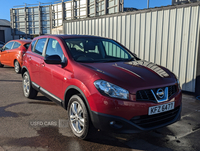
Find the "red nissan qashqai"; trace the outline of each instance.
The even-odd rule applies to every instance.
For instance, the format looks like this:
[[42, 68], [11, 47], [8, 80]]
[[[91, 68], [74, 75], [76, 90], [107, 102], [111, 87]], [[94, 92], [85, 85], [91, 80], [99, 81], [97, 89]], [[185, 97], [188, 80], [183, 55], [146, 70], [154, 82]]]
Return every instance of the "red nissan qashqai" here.
[[70, 128], [75, 135], [80, 138], [85, 139], [91, 131], [92, 125], [97, 129], [122, 133], [136, 133], [156, 129], [173, 123], [180, 119], [181, 111], [182, 94], [179, 82], [175, 75], [167, 69], [156, 64], [139, 59], [138, 57], [116, 41], [109, 39], [95, 36], [77, 35], [47, 35], [38, 37], [32, 41], [31, 45], [23, 58], [22, 74], [23, 80], [23, 90], [25, 97], [30, 98], [36, 97], [37, 93], [41, 92], [47, 97], [56, 102], [67, 109]]

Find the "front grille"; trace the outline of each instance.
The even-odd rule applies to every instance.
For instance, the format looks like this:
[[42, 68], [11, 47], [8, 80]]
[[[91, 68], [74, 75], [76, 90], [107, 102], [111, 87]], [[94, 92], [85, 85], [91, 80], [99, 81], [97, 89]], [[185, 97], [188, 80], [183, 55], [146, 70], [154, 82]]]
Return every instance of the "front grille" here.
[[155, 102], [156, 102], [156, 100], [152, 92], [151, 93], [151, 89], [147, 89], [149, 90], [145, 90], [137, 91], [136, 96], [136, 100], [150, 101]]
[[175, 85], [171, 86], [169, 86], [168, 89], [168, 98], [169, 98], [177, 92], [177, 86]]
[[[157, 103], [155, 102], [157, 102], [156, 99], [153, 94], [151, 90], [151, 89], [146, 89], [148, 90], [143, 90], [137, 91], [136, 96], [136, 100], [139, 101], [149, 101]], [[171, 85], [173, 86], [168, 86], [168, 98], [169, 98], [174, 95], [177, 91], [177, 86], [175, 85]], [[152, 89], [155, 93], [157, 89]]]
[[162, 113], [157, 114], [153, 115], [146, 115], [134, 117], [130, 120], [131, 122], [143, 128], [149, 128], [161, 125], [167, 123], [171, 121], [175, 118], [179, 111], [180, 107], [180, 106], [173, 109], [173, 110]]

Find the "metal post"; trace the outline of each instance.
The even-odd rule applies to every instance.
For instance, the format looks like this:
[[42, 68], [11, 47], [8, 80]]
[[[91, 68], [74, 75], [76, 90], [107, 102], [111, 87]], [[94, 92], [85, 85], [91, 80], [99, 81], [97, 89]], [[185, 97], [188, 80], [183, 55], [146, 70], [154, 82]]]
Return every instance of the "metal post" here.
[[72, 0], [71, 3], [71, 10], [72, 12], [71, 11], [72, 18], [70, 19], [74, 19], [74, 0]]
[[79, 18], [81, 18], [80, 15], [81, 17], [81, 12], [80, 14], [81, 9], [80, 0], [79, 1]]
[[88, 4], [89, 6], [89, 4], [88, 0], [86, 0], [86, 19], [89, 15], [89, 9], [88, 11], [89, 7]]
[[107, 0], [104, 0], [104, 14], [106, 15], [108, 11], [107, 10]]
[[27, 20], [26, 7], [26, 3], [25, 6], [24, 10], [25, 22], [25, 30], [26, 40], [27, 38]]
[[95, 12], [94, 16], [97, 16], [97, 8], [96, 10], [97, 6], [97, 0], [94, 0], [94, 14]]
[[53, 24], [52, 19], [53, 21], [52, 16], [52, 5], [49, 6], [49, 10], [50, 22], [50, 34], [52, 34], [52, 28]]
[[147, 8], [149, 8], [149, 0], [147, 0]]
[[119, 13], [120, 11], [120, 0], [116, 1], [118, 2], [117, 6], [118, 4], [117, 8], [119, 9], [117, 9]]
[[14, 29], [14, 18], [13, 9], [10, 9], [10, 11], [11, 17], [10, 15], [11, 19], [11, 31], [13, 38], [14, 41], [15, 30]]
[[120, 12], [124, 12], [124, 0], [122, 0], [121, 9], [123, 10]]
[[43, 34], [42, 33], [41, 22], [42, 24], [41, 17], [41, 13], [40, 2], [38, 8], [39, 22], [39, 35]]
[[62, 0], [62, 25], [65, 19], [65, 7], [64, 0]]

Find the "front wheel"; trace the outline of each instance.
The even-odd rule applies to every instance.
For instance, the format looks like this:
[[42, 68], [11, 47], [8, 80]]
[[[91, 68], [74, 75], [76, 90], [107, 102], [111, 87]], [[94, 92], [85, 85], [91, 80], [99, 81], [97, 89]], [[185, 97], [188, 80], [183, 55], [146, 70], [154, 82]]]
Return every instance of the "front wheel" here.
[[35, 98], [37, 95], [38, 91], [37, 91], [32, 87], [30, 77], [28, 72], [25, 72], [23, 75], [23, 88], [24, 96], [31, 99]]
[[19, 62], [16, 60], [14, 63], [14, 68], [16, 73], [19, 74], [21, 72], [21, 68]]
[[77, 95], [73, 95], [70, 99], [68, 105], [68, 110], [69, 124], [72, 131], [76, 136], [82, 139], [86, 139], [88, 137], [90, 122], [89, 115], [87, 109], [81, 96]]

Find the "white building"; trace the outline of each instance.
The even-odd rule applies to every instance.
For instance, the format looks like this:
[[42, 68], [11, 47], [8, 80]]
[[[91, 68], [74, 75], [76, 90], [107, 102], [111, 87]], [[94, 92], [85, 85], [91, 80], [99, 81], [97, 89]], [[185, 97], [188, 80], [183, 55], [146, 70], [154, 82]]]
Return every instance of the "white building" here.
[[172, 0], [172, 5], [180, 4], [189, 3], [200, 1], [200, 0]]

